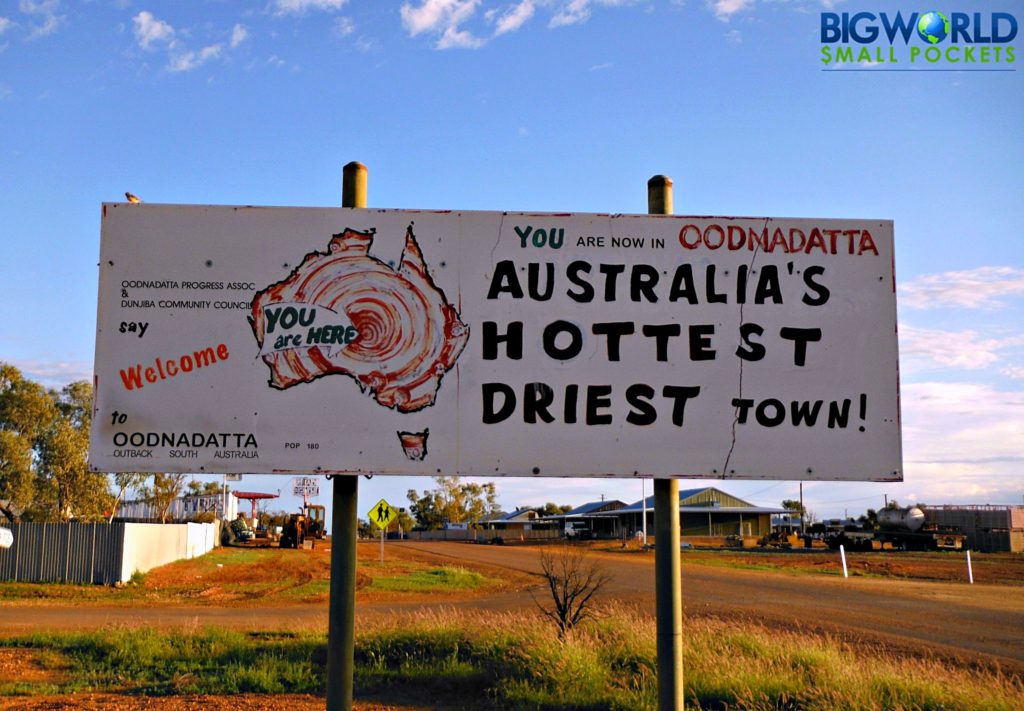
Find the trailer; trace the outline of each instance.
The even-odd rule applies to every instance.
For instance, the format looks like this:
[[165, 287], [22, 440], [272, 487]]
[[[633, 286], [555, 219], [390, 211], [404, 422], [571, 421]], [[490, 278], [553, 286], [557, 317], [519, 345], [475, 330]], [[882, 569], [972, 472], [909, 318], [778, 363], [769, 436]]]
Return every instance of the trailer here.
[[941, 526], [929, 521], [926, 510], [917, 505], [896, 509], [884, 509], [878, 512], [876, 528], [853, 525], [829, 526], [823, 538], [830, 549], [837, 551], [841, 545], [847, 550], [858, 551], [885, 550], [887, 544], [890, 549], [905, 550], [962, 550], [965, 546], [966, 536], [954, 528]]

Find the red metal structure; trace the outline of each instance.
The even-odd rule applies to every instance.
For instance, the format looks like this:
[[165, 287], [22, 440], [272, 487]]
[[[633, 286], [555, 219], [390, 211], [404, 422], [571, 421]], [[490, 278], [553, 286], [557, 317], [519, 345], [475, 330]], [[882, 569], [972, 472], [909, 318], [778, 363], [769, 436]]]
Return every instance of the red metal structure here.
[[239, 499], [249, 500], [251, 503], [251, 518], [254, 524], [256, 523], [258, 501], [278, 498], [280, 494], [275, 494], [255, 492], [247, 492], [233, 491], [232, 494]]

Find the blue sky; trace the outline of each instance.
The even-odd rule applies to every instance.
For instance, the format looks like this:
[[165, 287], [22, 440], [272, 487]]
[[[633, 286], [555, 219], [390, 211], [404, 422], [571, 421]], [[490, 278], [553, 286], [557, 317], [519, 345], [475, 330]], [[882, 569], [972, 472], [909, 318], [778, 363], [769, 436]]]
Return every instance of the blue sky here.
[[[354, 159], [369, 165], [369, 204], [374, 207], [595, 212], [646, 212], [646, 179], [661, 172], [675, 179], [675, 212], [747, 216], [884, 218], [895, 220], [906, 480], [903, 484], [807, 483], [804, 498], [820, 517], [860, 512], [889, 498], [934, 503], [1022, 503], [1024, 484], [1024, 215], [1024, 71], [903, 71], [867, 60], [838, 71], [821, 71], [820, 12], [1002, 11], [1024, 22], [1021, 2], [922, 7], [886, 2], [771, 0], [273, 0], [267, 2], [4, 0], [0, 4], [0, 229], [5, 258], [0, 272], [9, 291], [0, 338], [0, 357], [50, 386], [92, 376], [101, 201], [120, 201], [127, 189], [148, 202], [328, 206], [340, 204], [340, 167]], [[640, 498], [638, 481], [498, 480], [503, 506]], [[374, 478], [360, 483], [360, 510], [382, 498], [404, 506], [406, 489], [430, 486], [430, 480]], [[763, 505], [797, 496], [796, 482], [725, 482], [723, 488]], [[249, 476], [240, 489], [288, 490], [287, 479]]]

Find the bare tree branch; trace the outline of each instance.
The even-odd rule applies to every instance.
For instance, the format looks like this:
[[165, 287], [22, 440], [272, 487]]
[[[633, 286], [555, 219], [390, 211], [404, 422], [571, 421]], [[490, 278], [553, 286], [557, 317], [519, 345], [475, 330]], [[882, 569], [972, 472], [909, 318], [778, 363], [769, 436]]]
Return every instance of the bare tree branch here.
[[582, 549], [562, 545], [557, 552], [543, 551], [541, 555], [542, 575], [546, 582], [553, 606], [550, 610], [534, 598], [535, 602], [542, 613], [556, 624], [560, 637], [567, 636], [575, 626], [592, 617], [592, 600], [594, 595], [609, 582], [610, 576], [600, 563], [587, 557]]

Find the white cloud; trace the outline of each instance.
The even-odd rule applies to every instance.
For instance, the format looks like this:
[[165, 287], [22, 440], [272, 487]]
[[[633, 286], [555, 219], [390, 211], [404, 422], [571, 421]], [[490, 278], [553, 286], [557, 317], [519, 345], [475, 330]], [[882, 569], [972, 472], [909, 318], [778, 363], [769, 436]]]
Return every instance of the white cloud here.
[[322, 11], [331, 12], [339, 10], [347, 4], [348, 0], [274, 0], [273, 4], [274, 10], [274, 14], [279, 16], [286, 15], [303, 15], [309, 11]]
[[484, 40], [475, 36], [468, 31], [460, 30], [454, 26], [449, 26], [445, 30], [441, 37], [436, 44], [436, 49], [464, 48], [471, 49], [475, 49], [483, 46]]
[[210, 60], [219, 57], [223, 48], [221, 44], [216, 44], [205, 47], [198, 51], [187, 51], [173, 54], [168, 65], [168, 71], [173, 72], [184, 72], [191, 71], [201, 66]]
[[[178, 40], [179, 36], [189, 37], [189, 31], [178, 32], [168, 23], [157, 18], [150, 11], [141, 11], [133, 18], [134, 34], [139, 47], [144, 50], [153, 51], [160, 49], [168, 50], [167, 72], [178, 73], [192, 71], [212, 60], [219, 58], [223, 54], [225, 45], [221, 43], [207, 45], [198, 50], [188, 49]], [[237, 23], [231, 29], [228, 45], [231, 49], [236, 48], [248, 39], [250, 30], [244, 25]]]
[[133, 19], [134, 33], [139, 46], [145, 50], [153, 49], [155, 44], [163, 44], [167, 46], [173, 46], [175, 42], [175, 31], [171, 25], [157, 18], [148, 11], [140, 11]]
[[356, 49], [361, 52], [366, 53], [377, 50], [379, 47], [378, 43], [374, 38], [360, 37], [356, 40], [355, 45]]
[[987, 266], [973, 269], [924, 275], [913, 279], [899, 286], [899, 306], [918, 309], [957, 307], [971, 309], [993, 309], [1006, 306], [1005, 297], [1024, 296], [1024, 268], [1005, 266]]
[[592, 65], [590, 68], [591, 71], [601, 71], [609, 69], [615, 65], [611, 62], [605, 62], [600, 64]]
[[411, 37], [424, 33], [440, 34], [435, 47], [439, 49], [460, 48], [478, 48], [484, 44], [485, 40], [475, 36], [469, 30], [463, 30], [458, 26], [472, 18], [481, 0], [423, 0], [417, 8], [405, 3], [400, 8], [403, 26]]
[[592, 0], [571, 0], [561, 6], [549, 22], [549, 28], [555, 28], [584, 22], [590, 17], [591, 13], [590, 6]]
[[232, 30], [230, 41], [230, 47], [234, 49], [247, 39], [249, 35], [248, 30], [244, 25], [239, 24], [235, 24]]
[[285, 65], [286, 61], [279, 57], [279, 56], [275, 54], [268, 57], [267, 63], [275, 67], [281, 67]]
[[400, 11], [403, 25], [412, 37], [425, 32], [442, 32], [450, 28], [455, 27], [471, 17], [479, 4], [480, 0], [423, 0], [418, 8], [406, 3], [401, 6]]
[[[400, 9], [403, 28], [413, 37], [424, 33], [438, 35], [437, 48], [443, 49], [455, 47], [476, 48], [485, 45], [489, 39], [473, 32], [467, 25], [476, 19], [477, 10], [481, 8], [482, 0], [417, 0], [403, 3]], [[645, 0], [510, 0], [491, 8], [482, 13], [481, 24], [494, 25], [492, 37], [496, 37], [519, 30], [540, 11], [550, 14], [547, 27], [552, 29], [584, 22], [589, 19], [595, 6], [608, 7], [630, 6], [645, 2]]]
[[6, 17], [0, 16], [0, 34], [2, 34], [15, 25], [13, 21]]
[[1008, 366], [1000, 370], [1001, 374], [1013, 380], [1024, 380], [1024, 367], [1018, 366]]
[[31, 31], [27, 39], [32, 40], [52, 34], [56, 31], [66, 18], [58, 13], [60, 6], [59, 0], [19, 0], [19, 9], [22, 13], [32, 16], [39, 16], [42, 24], [35, 24], [31, 26]]
[[73, 382], [84, 380], [91, 383], [93, 377], [93, 366], [92, 362], [74, 361], [57, 361], [23, 360], [14, 359], [6, 361], [21, 370], [25, 377], [40, 383], [46, 387], [61, 388]]
[[516, 5], [510, 8], [497, 19], [495, 30], [495, 36], [518, 30], [524, 24], [535, 14], [535, 3], [531, 0], [523, 0]]
[[995, 495], [999, 490], [1021, 486], [1021, 465], [1024, 461], [1024, 391], [999, 391], [990, 386], [967, 382], [940, 383], [927, 382], [905, 385], [902, 389], [904, 456], [908, 475], [913, 471], [919, 484], [924, 480], [926, 491], [917, 493], [924, 499]]
[[754, 4], [754, 0], [706, 0], [708, 5], [714, 13], [716, 18], [724, 22], [729, 22], [734, 15], [742, 11], [752, 8]]
[[1024, 337], [1018, 336], [1004, 338], [982, 337], [975, 330], [950, 331], [934, 329], [926, 329], [900, 324], [899, 333], [901, 368], [906, 374], [938, 366], [977, 370], [1001, 361], [1000, 351], [1024, 344]]
[[587, 21], [592, 13], [592, 6], [597, 5], [608, 7], [620, 7], [638, 4], [642, 0], [565, 0], [559, 4], [558, 8], [549, 22], [548, 27], [553, 29], [559, 27], [581, 23]]
[[342, 37], [350, 35], [354, 32], [356, 27], [354, 21], [348, 17], [337, 17], [333, 24], [333, 31], [337, 36]]
[[737, 29], [733, 28], [726, 32], [724, 36], [729, 44], [733, 46], [737, 46], [742, 43], [742, 33]]

